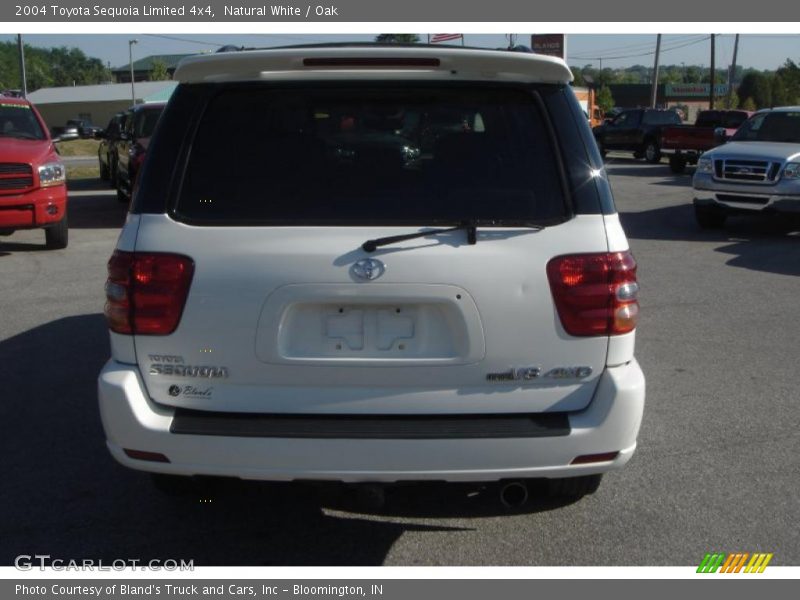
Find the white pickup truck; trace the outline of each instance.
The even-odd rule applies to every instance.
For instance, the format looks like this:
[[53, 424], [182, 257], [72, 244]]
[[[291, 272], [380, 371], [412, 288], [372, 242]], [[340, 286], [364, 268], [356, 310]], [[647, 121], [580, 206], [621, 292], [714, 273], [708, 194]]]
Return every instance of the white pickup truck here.
[[703, 228], [715, 228], [723, 226], [728, 215], [765, 213], [776, 214], [791, 212], [800, 213], [800, 107], [782, 107], [757, 112], [743, 124], [729, 142], [706, 153], [699, 159], [693, 180], [695, 213], [698, 224]]

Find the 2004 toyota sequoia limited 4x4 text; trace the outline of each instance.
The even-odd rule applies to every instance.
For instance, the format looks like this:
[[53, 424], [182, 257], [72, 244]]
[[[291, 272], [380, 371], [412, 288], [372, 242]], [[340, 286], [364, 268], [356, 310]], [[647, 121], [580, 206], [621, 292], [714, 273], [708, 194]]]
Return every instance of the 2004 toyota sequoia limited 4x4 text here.
[[619, 222], [599, 152], [569, 84], [572, 75], [562, 60], [514, 52], [422, 46], [398, 47], [364, 45], [299, 47], [193, 57], [182, 61], [175, 76], [179, 83], [152, 140], [131, 210], [108, 266], [106, 314], [110, 329], [112, 357], [99, 376], [99, 402], [109, 450], [122, 465], [155, 473], [162, 481], [197, 475], [278, 481], [314, 480], [377, 484], [406, 481], [540, 481], [550, 493], [578, 496], [595, 491], [603, 472], [623, 466], [632, 457], [643, 410], [646, 383], [634, 355], [637, 298], [636, 265]]

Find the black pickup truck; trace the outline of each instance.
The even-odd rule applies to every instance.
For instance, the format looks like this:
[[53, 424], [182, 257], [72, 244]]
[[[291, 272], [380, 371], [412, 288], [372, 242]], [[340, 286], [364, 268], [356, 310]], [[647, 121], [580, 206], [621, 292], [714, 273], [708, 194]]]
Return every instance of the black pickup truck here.
[[661, 150], [660, 146], [661, 132], [664, 127], [681, 124], [681, 120], [678, 114], [671, 110], [647, 109], [629, 109], [621, 112], [614, 119], [594, 128], [593, 132], [599, 148], [603, 155], [610, 150], [625, 150], [634, 152], [634, 158], [643, 158], [651, 163], [658, 163], [661, 158]]

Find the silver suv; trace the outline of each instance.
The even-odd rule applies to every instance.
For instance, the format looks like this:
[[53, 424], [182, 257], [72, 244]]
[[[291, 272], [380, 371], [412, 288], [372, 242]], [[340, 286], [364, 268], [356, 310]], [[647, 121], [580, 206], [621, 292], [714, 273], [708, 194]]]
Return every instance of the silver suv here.
[[111, 332], [112, 357], [99, 376], [100, 406], [110, 451], [122, 465], [155, 473], [162, 485], [178, 476], [211, 475], [260, 480], [332, 480], [355, 483], [439, 480], [513, 482], [517, 499], [527, 479], [542, 479], [550, 493], [578, 496], [595, 491], [603, 472], [623, 466], [632, 456], [643, 411], [645, 382], [633, 352], [638, 303], [635, 263], [615, 210], [602, 161], [570, 86], [571, 72], [561, 60], [511, 52], [437, 47], [321, 46], [231, 53], [185, 59], [174, 76], [180, 82], [153, 136], [130, 214], [108, 267], [106, 314]]

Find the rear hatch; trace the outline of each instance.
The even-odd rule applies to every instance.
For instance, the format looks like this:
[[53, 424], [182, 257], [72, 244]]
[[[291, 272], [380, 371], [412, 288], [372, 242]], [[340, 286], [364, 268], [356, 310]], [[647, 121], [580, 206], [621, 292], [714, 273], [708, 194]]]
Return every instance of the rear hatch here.
[[[555, 307], [547, 274], [547, 262], [559, 255], [608, 251], [602, 215], [572, 215], [550, 118], [533, 90], [506, 86], [388, 83], [328, 84], [299, 85], [227, 84], [214, 89], [193, 127], [190, 146], [178, 160], [179, 174], [168, 214], [142, 214], [135, 251], [176, 253], [192, 259], [192, 280], [177, 330], [167, 336], [135, 335], [136, 356], [150, 396], [161, 404], [227, 412], [357, 414], [505, 413], [579, 410], [589, 404], [606, 360], [608, 337], [573, 337], [565, 333]], [[371, 253], [362, 248], [366, 241], [428, 231], [428, 236], [385, 243]], [[434, 229], [465, 227], [436, 234]]]

